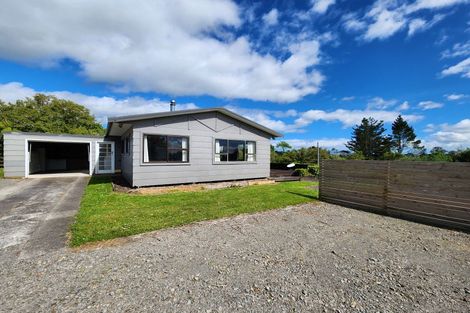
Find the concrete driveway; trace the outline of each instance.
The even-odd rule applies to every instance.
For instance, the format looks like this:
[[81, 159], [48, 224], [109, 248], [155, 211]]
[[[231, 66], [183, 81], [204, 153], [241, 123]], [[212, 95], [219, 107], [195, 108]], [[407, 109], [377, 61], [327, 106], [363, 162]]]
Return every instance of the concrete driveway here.
[[5, 179], [0, 181], [0, 253], [12, 252], [23, 258], [33, 256], [64, 247], [66, 243], [66, 234], [73, 219], [78, 210], [81, 197], [88, 181], [88, 177], [57, 177], [49, 178], [14, 180]]

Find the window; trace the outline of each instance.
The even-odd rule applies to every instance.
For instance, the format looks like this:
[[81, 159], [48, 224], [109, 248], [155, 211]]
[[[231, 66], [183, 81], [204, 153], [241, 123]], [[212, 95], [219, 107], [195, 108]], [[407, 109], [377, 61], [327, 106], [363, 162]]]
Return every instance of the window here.
[[130, 134], [123, 139], [121, 141], [121, 153], [126, 155], [130, 154], [130, 148], [131, 144], [130, 143], [131, 139], [130, 138]]
[[187, 137], [176, 136], [156, 135], [144, 135], [143, 152], [143, 163], [158, 162], [188, 162], [189, 158], [189, 138]]
[[252, 141], [237, 140], [215, 139], [215, 162], [243, 162], [245, 161], [252, 162], [256, 161], [256, 142]]

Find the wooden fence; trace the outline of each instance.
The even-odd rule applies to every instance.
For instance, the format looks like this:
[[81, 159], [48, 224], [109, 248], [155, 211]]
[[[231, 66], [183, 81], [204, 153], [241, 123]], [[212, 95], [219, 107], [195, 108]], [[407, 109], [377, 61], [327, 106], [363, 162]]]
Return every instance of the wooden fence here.
[[320, 199], [323, 201], [366, 210], [397, 217], [448, 227], [470, 230], [470, 163], [394, 161], [322, 160], [320, 171]]

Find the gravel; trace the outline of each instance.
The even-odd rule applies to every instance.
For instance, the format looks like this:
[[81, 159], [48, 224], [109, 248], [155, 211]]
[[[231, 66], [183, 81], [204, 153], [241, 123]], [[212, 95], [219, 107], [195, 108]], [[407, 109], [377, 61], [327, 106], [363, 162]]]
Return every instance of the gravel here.
[[108, 242], [75, 250], [63, 249], [25, 259], [19, 258], [13, 247], [0, 251], [0, 311], [35, 312], [146, 312], [291, 312], [304, 311], [329, 312], [470, 312], [470, 234], [423, 225], [323, 203], [298, 206], [256, 214], [199, 223]]

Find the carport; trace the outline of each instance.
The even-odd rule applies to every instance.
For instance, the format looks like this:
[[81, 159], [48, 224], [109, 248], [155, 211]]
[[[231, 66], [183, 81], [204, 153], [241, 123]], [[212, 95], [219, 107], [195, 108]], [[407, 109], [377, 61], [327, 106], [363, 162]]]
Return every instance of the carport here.
[[59, 134], [31, 133], [21, 132], [10, 132], [4, 134], [4, 151], [5, 177], [28, 177], [92, 175], [93, 173], [102, 174], [114, 173], [115, 169], [114, 139], [98, 136]]
[[38, 174], [65, 173], [79, 173], [90, 174], [90, 143], [51, 142], [43, 141], [29, 141], [29, 175]]

